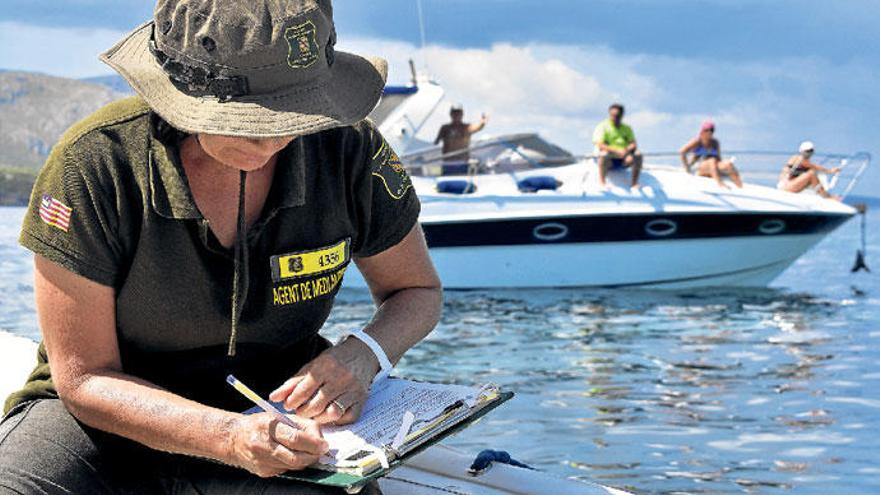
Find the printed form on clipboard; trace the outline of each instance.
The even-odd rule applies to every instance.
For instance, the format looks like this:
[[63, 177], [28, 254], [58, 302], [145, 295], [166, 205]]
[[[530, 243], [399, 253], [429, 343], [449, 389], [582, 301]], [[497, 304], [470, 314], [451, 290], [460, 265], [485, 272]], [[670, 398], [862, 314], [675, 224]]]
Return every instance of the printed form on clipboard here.
[[495, 386], [473, 387], [422, 382], [390, 377], [372, 385], [370, 394], [359, 419], [354, 424], [322, 428], [322, 432], [330, 447], [330, 451], [314, 467], [324, 470], [346, 473], [357, 476], [366, 476], [376, 471], [388, 470], [391, 464], [424, 445], [432, 443], [449, 434], [453, 433], [512, 397], [513, 393], [503, 393]]

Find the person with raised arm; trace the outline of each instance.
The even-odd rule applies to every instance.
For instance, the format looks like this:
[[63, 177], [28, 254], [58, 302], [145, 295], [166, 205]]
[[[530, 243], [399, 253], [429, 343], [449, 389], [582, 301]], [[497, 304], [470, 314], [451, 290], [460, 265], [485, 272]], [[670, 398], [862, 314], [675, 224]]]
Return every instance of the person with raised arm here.
[[469, 149], [472, 135], [483, 130], [488, 122], [488, 117], [483, 113], [479, 122], [474, 124], [464, 122], [464, 110], [461, 104], [453, 104], [450, 110], [450, 122], [440, 127], [434, 145], [442, 143], [443, 164], [442, 175], [455, 175], [466, 174], [468, 170], [470, 157]]

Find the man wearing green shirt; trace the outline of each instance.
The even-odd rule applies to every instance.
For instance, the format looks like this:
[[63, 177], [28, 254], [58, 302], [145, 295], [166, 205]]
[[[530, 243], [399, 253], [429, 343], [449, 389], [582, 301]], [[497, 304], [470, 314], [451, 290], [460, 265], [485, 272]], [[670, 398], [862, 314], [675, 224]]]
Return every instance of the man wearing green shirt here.
[[599, 180], [602, 187], [607, 187], [606, 178], [609, 169], [626, 168], [632, 168], [632, 190], [639, 189], [639, 178], [642, 166], [642, 156], [637, 148], [637, 144], [633, 130], [627, 125], [622, 123], [624, 112], [624, 106], [618, 103], [613, 103], [609, 108], [609, 118], [597, 125], [593, 135], [593, 142], [598, 150]]

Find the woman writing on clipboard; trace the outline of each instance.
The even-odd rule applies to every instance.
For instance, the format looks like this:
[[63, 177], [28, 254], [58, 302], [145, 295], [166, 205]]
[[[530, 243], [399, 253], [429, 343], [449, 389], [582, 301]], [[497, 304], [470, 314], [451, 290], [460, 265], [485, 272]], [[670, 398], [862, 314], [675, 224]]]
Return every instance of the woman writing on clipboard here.
[[[0, 493], [315, 493], [317, 489], [267, 477], [313, 464], [327, 449], [317, 424], [356, 420], [371, 382], [431, 330], [440, 316], [441, 289], [418, 224], [419, 202], [397, 157], [366, 117], [383, 92], [386, 69], [385, 61], [335, 51], [336, 37], [329, 0], [231, 2], [216, 0], [159, 0], [154, 21], [139, 27], [101, 57], [126, 78], [139, 96], [108, 105], [69, 130], [53, 150], [36, 183], [19, 242], [35, 253], [35, 294], [42, 341], [37, 366], [24, 389], [9, 397], [0, 431]], [[318, 334], [351, 261], [362, 271], [379, 309], [361, 331], [332, 346]], [[297, 412], [298, 430], [279, 423], [269, 414], [241, 415], [251, 405], [224, 382], [228, 373]]]

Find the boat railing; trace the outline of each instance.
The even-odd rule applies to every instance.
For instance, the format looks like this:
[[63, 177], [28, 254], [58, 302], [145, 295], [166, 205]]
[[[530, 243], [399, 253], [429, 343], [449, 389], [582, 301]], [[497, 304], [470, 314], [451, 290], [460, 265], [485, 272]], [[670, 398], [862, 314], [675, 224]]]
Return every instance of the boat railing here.
[[[442, 174], [442, 166], [460, 160], [462, 164], [467, 165], [468, 174], [487, 174], [512, 173], [562, 166], [584, 161], [597, 162], [597, 155], [572, 155], [567, 153], [556, 156], [530, 153], [517, 144], [533, 136], [523, 134], [480, 145], [467, 150], [444, 154], [434, 147], [404, 155], [401, 160], [414, 176], [438, 176]], [[837, 174], [819, 174], [824, 186], [830, 192], [843, 198], [848, 196], [870, 165], [873, 156], [867, 152], [850, 153], [816, 153], [811, 160], [828, 169], [839, 168]], [[783, 151], [732, 150], [724, 152], [724, 158], [732, 160], [746, 183], [776, 187], [785, 163], [795, 153]], [[679, 152], [644, 152], [645, 169], [662, 169], [684, 171]]]
[[[849, 195], [870, 165], [873, 156], [867, 152], [849, 153], [816, 153], [810, 160], [828, 169], [838, 168], [839, 172], [835, 174], [819, 174], [823, 184], [828, 191], [843, 198]], [[724, 160], [732, 159], [745, 182], [773, 187], [777, 185], [782, 171], [788, 159], [797, 153], [782, 151], [749, 150], [724, 150]], [[679, 152], [644, 152], [646, 168], [673, 168], [679, 170], [683, 169]]]

